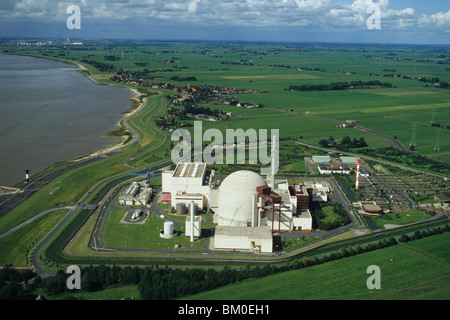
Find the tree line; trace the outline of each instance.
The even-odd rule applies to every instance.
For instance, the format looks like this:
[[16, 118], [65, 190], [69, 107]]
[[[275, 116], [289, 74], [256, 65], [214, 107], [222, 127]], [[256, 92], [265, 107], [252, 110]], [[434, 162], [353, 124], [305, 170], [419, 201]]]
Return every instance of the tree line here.
[[354, 148], [359, 148], [368, 147], [368, 145], [363, 137], [358, 138], [360, 139], [353, 138], [346, 136], [338, 143], [333, 136], [328, 139], [321, 139], [318, 144], [322, 147], [326, 148], [330, 147], [334, 147], [338, 150], [343, 151]]
[[290, 91], [319, 91], [338, 90], [357, 89], [370, 88], [374, 86], [388, 88], [393, 88], [393, 85], [390, 83], [384, 83], [378, 80], [366, 81], [366, 82], [359, 80], [360, 81], [340, 82], [335, 82], [328, 84], [314, 84], [294, 85], [290, 85], [288, 89]]
[[[183, 269], [157, 266], [135, 267], [125, 267], [100, 265], [83, 267], [81, 271], [81, 287], [83, 291], [93, 292], [115, 287], [130, 285], [137, 285], [142, 299], [147, 300], [165, 300], [176, 299], [252, 278], [259, 278], [281, 272], [299, 269], [395, 245], [398, 243], [394, 236], [383, 240], [351, 246], [326, 254], [309, 258], [305, 256], [293, 260], [282, 266], [276, 266], [268, 264], [233, 269], [227, 266], [223, 270], [197, 268]], [[59, 270], [55, 276], [41, 280], [38, 275], [30, 285], [29, 280], [36, 276], [32, 271], [19, 271], [10, 265], [0, 269], [0, 300], [29, 299], [34, 299], [36, 290], [42, 291], [44, 294], [60, 296], [67, 299], [71, 298], [70, 294], [74, 292], [67, 289], [66, 283], [68, 276], [64, 270]], [[406, 242], [450, 231], [450, 224], [444, 226], [416, 232], [412, 235], [402, 234], [398, 241]]]

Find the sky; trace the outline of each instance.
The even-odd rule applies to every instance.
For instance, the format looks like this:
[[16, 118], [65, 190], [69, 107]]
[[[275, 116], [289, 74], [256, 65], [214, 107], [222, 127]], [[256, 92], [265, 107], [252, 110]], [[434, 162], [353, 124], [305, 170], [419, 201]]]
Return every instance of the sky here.
[[[435, 44], [450, 44], [450, 1], [446, 0], [250, 0], [74, 0], [63, 1], [50, 0], [0, 0], [0, 37], [9, 38], [112, 39], [175, 40], [264, 41], [382, 43]], [[73, 4], [81, 10], [76, 20], [72, 20], [74, 11], [66, 11]], [[71, 22], [79, 21], [80, 29], [69, 29], [67, 25], [68, 18]]]

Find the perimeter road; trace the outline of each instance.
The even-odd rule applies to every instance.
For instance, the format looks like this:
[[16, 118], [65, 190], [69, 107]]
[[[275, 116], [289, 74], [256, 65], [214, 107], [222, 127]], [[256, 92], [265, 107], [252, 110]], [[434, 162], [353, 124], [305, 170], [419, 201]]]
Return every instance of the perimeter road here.
[[48, 213], [61, 210], [70, 210], [76, 208], [72, 206], [73, 207], [60, 207], [47, 210], [40, 213], [36, 215], [22, 223], [6, 232], [2, 234], [0, 234], [0, 239], [4, 238], [24, 227], [36, 220], [44, 216]]

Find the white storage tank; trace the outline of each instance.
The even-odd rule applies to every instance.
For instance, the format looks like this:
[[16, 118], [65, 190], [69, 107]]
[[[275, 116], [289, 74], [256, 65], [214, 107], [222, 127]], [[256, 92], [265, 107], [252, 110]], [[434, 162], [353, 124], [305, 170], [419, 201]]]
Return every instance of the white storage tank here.
[[178, 233], [174, 232], [174, 223], [170, 221], [166, 221], [164, 224], [164, 230], [160, 232], [160, 237], [165, 239], [169, 239], [174, 238], [178, 235], [176, 234]]
[[171, 235], [174, 233], [174, 229], [173, 222], [165, 222], [164, 225], [164, 233], [166, 236]]

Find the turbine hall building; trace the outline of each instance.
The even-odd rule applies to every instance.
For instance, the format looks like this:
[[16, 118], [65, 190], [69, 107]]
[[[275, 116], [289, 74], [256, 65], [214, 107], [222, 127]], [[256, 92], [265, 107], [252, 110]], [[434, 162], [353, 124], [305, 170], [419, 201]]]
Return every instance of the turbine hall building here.
[[163, 171], [162, 176], [162, 194], [170, 194], [170, 202], [173, 207], [176, 208], [178, 204], [184, 204], [187, 208], [190, 204], [192, 200], [200, 210], [207, 207], [214, 178], [214, 170], [208, 170], [205, 163], [191, 163], [179, 162], [174, 170], [168, 171]]

